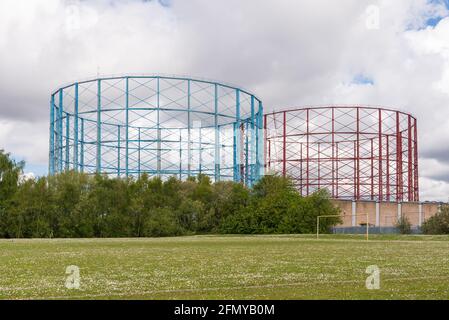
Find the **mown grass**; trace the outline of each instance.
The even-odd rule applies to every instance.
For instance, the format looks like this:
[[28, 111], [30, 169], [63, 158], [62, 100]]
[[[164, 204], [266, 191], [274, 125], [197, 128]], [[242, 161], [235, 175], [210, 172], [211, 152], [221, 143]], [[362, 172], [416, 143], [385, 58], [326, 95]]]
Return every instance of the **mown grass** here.
[[[372, 235], [370, 241], [364, 241], [362, 236], [335, 236], [323, 235], [319, 241], [311, 236], [205, 236], [158, 239], [103, 239], [81, 240], [0, 240], [0, 298], [5, 299], [449, 299], [449, 236], [386, 236]], [[371, 265], [378, 265], [381, 271], [381, 290], [367, 290], [365, 286], [366, 268]], [[66, 269], [68, 265], [77, 265], [81, 271], [81, 290], [65, 289]]]

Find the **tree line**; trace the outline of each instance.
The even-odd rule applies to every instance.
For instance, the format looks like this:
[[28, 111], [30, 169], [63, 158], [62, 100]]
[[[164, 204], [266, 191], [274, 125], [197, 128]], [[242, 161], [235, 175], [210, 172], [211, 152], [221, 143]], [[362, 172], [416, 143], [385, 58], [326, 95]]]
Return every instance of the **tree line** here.
[[[158, 237], [200, 234], [273, 234], [312, 233], [316, 232], [316, 217], [320, 215], [336, 215], [340, 210], [333, 206], [327, 192], [322, 190], [308, 197], [302, 197], [296, 190], [291, 180], [280, 176], [266, 176], [251, 188], [232, 182], [212, 182], [208, 176], [202, 175], [181, 181], [174, 177], [164, 181], [159, 178], [151, 178], [145, 174], [137, 178], [110, 178], [104, 175], [89, 175], [70, 171], [58, 175], [25, 180], [21, 179], [24, 163], [17, 163], [5, 151], [0, 151], [0, 238], [60, 238], [123, 237]], [[328, 232], [330, 228], [340, 222], [338, 218], [324, 219], [320, 227], [322, 233]]]

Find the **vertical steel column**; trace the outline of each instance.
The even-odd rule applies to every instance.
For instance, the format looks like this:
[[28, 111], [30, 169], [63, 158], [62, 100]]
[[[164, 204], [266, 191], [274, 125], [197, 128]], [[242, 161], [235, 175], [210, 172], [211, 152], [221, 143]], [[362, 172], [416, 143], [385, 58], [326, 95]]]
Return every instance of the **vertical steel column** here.
[[126, 77], [125, 84], [125, 105], [126, 111], [125, 115], [126, 119], [125, 118], [126, 125], [125, 129], [126, 131], [125, 136], [126, 134], [126, 149], [125, 154], [126, 152], [125, 159], [125, 164], [126, 176], [128, 179], [129, 175], [129, 77]]
[[74, 162], [73, 167], [75, 172], [78, 172], [79, 166], [79, 85], [77, 82], [75, 85], [75, 105], [74, 126], [74, 140], [75, 138], [74, 145]]
[[332, 149], [331, 153], [332, 155], [332, 161], [331, 159], [332, 165], [332, 175], [331, 179], [332, 187], [332, 198], [336, 197], [335, 196], [335, 161], [336, 163], [335, 156], [335, 107], [332, 107], [332, 137], [332, 141], [331, 145]]
[[264, 134], [264, 153], [266, 161], [267, 167], [265, 170], [266, 174], [271, 168], [271, 134], [270, 137], [270, 141], [268, 138], [267, 122], [268, 120], [267, 115], [264, 115], [263, 118], [264, 118], [263, 122]]
[[358, 199], [357, 190], [357, 140], [354, 140], [353, 143], [353, 184], [353, 191], [354, 199], [356, 200], [360, 200]]
[[55, 94], [51, 95], [50, 108], [50, 136], [49, 157], [49, 172], [50, 176], [55, 174], [55, 99], [54, 95]]
[[85, 119], [81, 118], [81, 141], [80, 162], [80, 169], [81, 173], [84, 173], [84, 147], [85, 143], [84, 136], [84, 120]]
[[118, 160], [117, 167], [117, 175], [120, 179], [121, 173], [121, 127], [122, 126], [118, 125], [118, 139], [117, 143], [118, 147], [117, 149], [118, 151], [117, 156]]
[[391, 189], [390, 170], [390, 136], [388, 135], [386, 135], [386, 199], [387, 201], [391, 201]]
[[257, 136], [256, 127], [258, 127], [256, 123], [257, 121], [255, 111], [255, 97], [251, 95], [251, 123], [250, 127], [251, 133], [251, 146], [250, 155], [251, 153], [250, 162], [250, 173], [249, 186], [251, 186], [255, 183], [257, 174], [256, 169], [257, 171], [257, 154], [258, 138]]
[[60, 174], [63, 170], [63, 108], [64, 110], [63, 101], [63, 90], [62, 88], [59, 92], [59, 107], [58, 128], [58, 141], [59, 147], [58, 154], [59, 154], [58, 158], [59, 165], [58, 165]]
[[340, 160], [339, 158], [339, 154], [338, 141], [336, 144], [336, 157], [337, 161], [336, 162], [336, 175], [335, 173], [336, 179], [336, 197], [338, 200], [339, 196], [339, 164]]
[[262, 102], [259, 101], [258, 117], [257, 133], [256, 137], [257, 141], [256, 155], [257, 159], [257, 165], [256, 163], [257, 171], [257, 175], [256, 179], [258, 180], [264, 176], [265, 168], [265, 139], [263, 139], [265, 134], [264, 123], [264, 108]]
[[414, 201], [413, 198], [413, 192], [412, 194], [413, 188], [413, 166], [412, 145], [412, 130], [411, 117], [412, 116], [408, 115], [408, 157], [407, 161], [408, 177], [408, 201]]
[[214, 159], [215, 171], [215, 182], [219, 182], [221, 178], [220, 165], [220, 137], [218, 111], [219, 102], [218, 91], [218, 86], [219, 85], [215, 84], [214, 93], [214, 112], [215, 110], [214, 119], [215, 141], [215, 155]]
[[237, 182], [241, 182], [240, 168], [240, 164], [241, 146], [240, 148], [241, 141], [240, 128], [241, 124], [240, 117], [240, 90], [236, 88], [236, 121], [234, 124], [234, 144], [233, 148], [234, 172], [234, 181]]
[[419, 201], [419, 189], [418, 162], [418, 138], [417, 123], [417, 119], [415, 119], [414, 122], [414, 201]]
[[162, 149], [161, 136], [160, 115], [160, 79], [161, 78], [157, 77], [157, 176], [160, 177], [161, 175], [162, 164], [161, 166], [162, 159], [161, 154], [162, 154], [161, 147]]
[[360, 201], [360, 108], [358, 107], [356, 108], [357, 118], [357, 123], [356, 146], [356, 156], [357, 160], [356, 165], [356, 182], [357, 186], [356, 191], [356, 199]]
[[307, 109], [306, 114], [306, 194], [308, 197], [309, 193], [309, 186], [310, 182], [309, 169], [310, 169], [309, 164], [309, 158], [310, 154], [309, 150], [310, 136], [309, 138], [310, 132], [310, 126], [309, 122], [310, 118], [310, 109]]
[[202, 130], [201, 125], [198, 129], [199, 133], [198, 143], [199, 147], [198, 145], [199, 164], [199, 173], [202, 174]]
[[321, 187], [321, 144], [319, 141], [317, 144], [317, 151], [318, 153], [317, 158], [318, 166], [317, 171], [318, 179], [317, 183], [318, 185], [318, 189], [322, 188]]
[[397, 167], [396, 171], [397, 175], [397, 201], [400, 202], [403, 200], [403, 191], [402, 186], [403, 180], [402, 182], [403, 176], [402, 178], [403, 171], [402, 173], [403, 168], [402, 157], [402, 136], [400, 128], [400, 115], [398, 110], [396, 113], [396, 124], [397, 146], [397, 150], [396, 154], [397, 160], [396, 159]]
[[287, 158], [286, 160], [287, 154], [287, 141], [286, 143], [287, 135], [286, 123], [287, 121], [286, 117], [286, 113], [284, 110], [283, 115], [283, 157], [282, 161], [283, 167], [282, 173], [283, 171], [283, 177], [286, 177], [287, 165]]
[[189, 80], [187, 81], [188, 87], [188, 177], [192, 176], [191, 175], [192, 159], [191, 140], [191, 81]]
[[245, 184], [245, 171], [244, 173], [245, 165], [245, 138], [246, 136], [245, 131], [245, 127], [246, 121], [241, 121], [240, 128], [239, 127], [240, 139], [240, 144], [239, 142], [240, 150], [239, 169], [240, 179], [241, 183]]
[[248, 132], [250, 125], [246, 120], [244, 124], [243, 123], [244, 128], [245, 148], [244, 154], [246, 155], [245, 160], [245, 166], [244, 177], [245, 185], [248, 186], [250, 181], [249, 179], [250, 177], [250, 171], [249, 164], [250, 159], [249, 158], [250, 154], [249, 145], [249, 136]]
[[141, 129], [139, 126], [138, 131], [138, 167], [138, 176], [140, 179], [141, 175]]
[[371, 145], [371, 154], [370, 159], [371, 157], [371, 190], [371, 199], [373, 202], [374, 198], [374, 140], [372, 139], [370, 139]]
[[[378, 111], [378, 119], [379, 123], [378, 124], [379, 128], [378, 132], [379, 136], [379, 154], [378, 173], [378, 177], [379, 181], [378, 188], [379, 197], [379, 201], [383, 201], [383, 181], [382, 177], [383, 173], [382, 163], [383, 159], [382, 146], [382, 111], [380, 108]], [[388, 140], [388, 135], [387, 138]], [[388, 160], [388, 155], [387, 158]]]
[[101, 147], [102, 140], [101, 121], [101, 81], [100, 78], [97, 82], [98, 87], [97, 94], [97, 138], [96, 165], [96, 173], [101, 173], [102, 169], [101, 158], [102, 157], [101, 152], [102, 152]]
[[125, 82], [125, 126], [126, 124], [125, 131], [126, 140], [125, 142], [126, 146], [125, 155], [125, 172], [127, 179], [129, 176], [129, 77], [126, 77]]
[[65, 149], [65, 170], [68, 171], [70, 170], [70, 116], [68, 112], [66, 114], [66, 126]]
[[303, 144], [301, 141], [300, 146], [300, 175], [299, 179], [300, 183], [299, 182], [300, 191], [300, 195], [303, 196], [303, 158], [304, 160], [303, 153]]
[[179, 134], [179, 180], [182, 180], [182, 169], [183, 171], [182, 165], [183, 167], [182, 158], [182, 129], [180, 129], [179, 132], [180, 136]]

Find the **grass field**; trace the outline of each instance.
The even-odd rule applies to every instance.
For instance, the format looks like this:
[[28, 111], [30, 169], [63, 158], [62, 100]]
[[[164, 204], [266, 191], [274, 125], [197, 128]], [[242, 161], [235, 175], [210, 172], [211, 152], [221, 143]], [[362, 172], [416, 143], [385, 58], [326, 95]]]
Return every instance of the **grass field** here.
[[[0, 298], [5, 299], [265, 299], [449, 299], [449, 237], [400, 236], [373, 236], [371, 241], [367, 242], [356, 236], [324, 236], [319, 241], [310, 236], [257, 236], [239, 237], [200, 236], [180, 238], [153, 239], [55, 240], [0, 240]], [[366, 268], [370, 265], [377, 265], [381, 271], [381, 289], [368, 291], [365, 286]], [[79, 266], [81, 273], [81, 285], [79, 290], [69, 290], [65, 287], [66, 269], [69, 265]]]

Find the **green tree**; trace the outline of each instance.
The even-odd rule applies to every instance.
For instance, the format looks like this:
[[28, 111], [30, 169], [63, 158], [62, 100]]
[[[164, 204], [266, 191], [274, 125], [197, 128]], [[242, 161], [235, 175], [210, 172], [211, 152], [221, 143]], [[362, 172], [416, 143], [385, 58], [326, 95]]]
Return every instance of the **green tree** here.
[[10, 154], [4, 152], [4, 150], [0, 150], [0, 206], [5, 204], [5, 202], [9, 201], [16, 191], [17, 191], [19, 179], [21, 174], [23, 174], [24, 162], [17, 162], [11, 158]]
[[[316, 220], [319, 215], [339, 215], [339, 210], [333, 206], [326, 191], [322, 190], [317, 192], [309, 197], [303, 198], [294, 187], [292, 181], [288, 178], [274, 175], [276, 176], [267, 176], [263, 178], [254, 186], [249, 205], [243, 207], [233, 215], [228, 216], [224, 221], [221, 227], [222, 232], [227, 233], [271, 234], [284, 233], [311, 233], [316, 232]], [[321, 232], [328, 232], [330, 227], [339, 223], [340, 219], [337, 217], [324, 220], [321, 226]]]
[[23, 231], [23, 217], [12, 214], [8, 210], [11, 206], [12, 197], [14, 196], [18, 189], [18, 184], [20, 176], [23, 172], [24, 162], [17, 162], [11, 158], [10, 154], [5, 152], [4, 150], [0, 150], [0, 236], [4, 238], [8, 238], [21, 235]]
[[439, 235], [440, 234], [449, 234], [449, 206], [443, 206], [439, 212], [425, 221], [422, 226], [422, 232], [425, 234]]
[[182, 230], [177, 222], [173, 211], [167, 208], [157, 208], [150, 210], [149, 214], [145, 220], [143, 231], [143, 235], [147, 237], [158, 237], [177, 236], [182, 234]]

